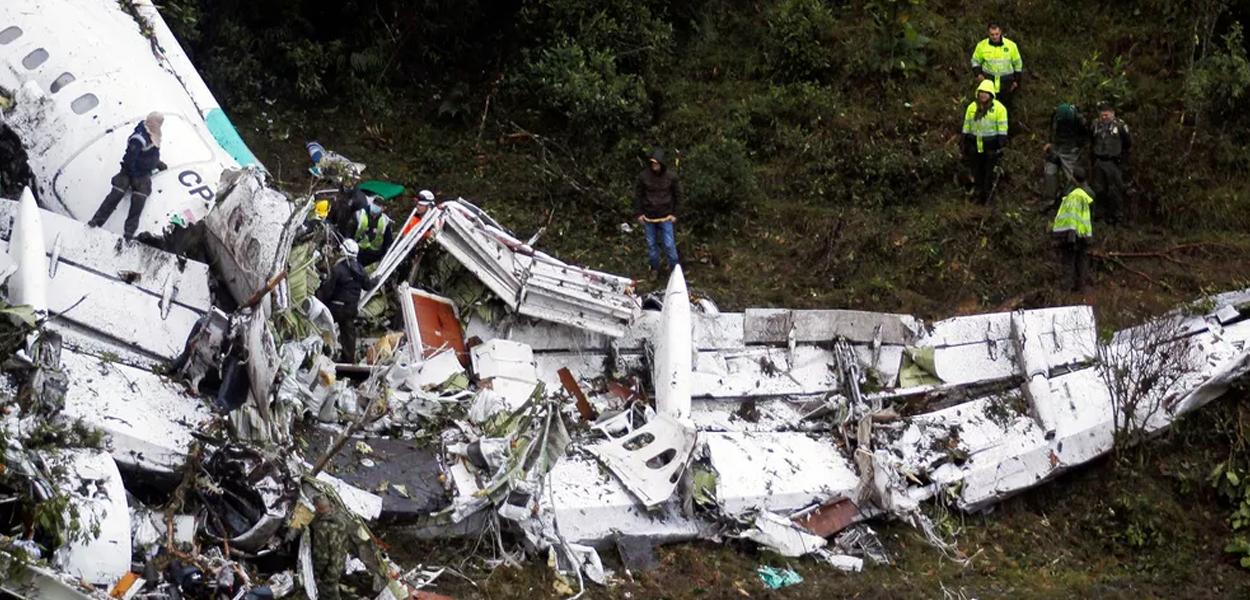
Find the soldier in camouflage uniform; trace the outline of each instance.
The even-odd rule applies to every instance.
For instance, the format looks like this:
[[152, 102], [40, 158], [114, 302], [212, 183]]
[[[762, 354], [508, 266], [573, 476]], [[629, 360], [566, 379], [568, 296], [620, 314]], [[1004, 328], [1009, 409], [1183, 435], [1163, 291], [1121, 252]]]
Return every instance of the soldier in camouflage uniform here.
[[317, 516], [311, 525], [312, 543], [312, 560], [319, 598], [323, 600], [340, 600], [339, 583], [345, 569], [347, 555], [350, 543], [347, 525], [341, 517], [334, 512], [333, 504], [324, 496], [319, 496], [314, 500]]

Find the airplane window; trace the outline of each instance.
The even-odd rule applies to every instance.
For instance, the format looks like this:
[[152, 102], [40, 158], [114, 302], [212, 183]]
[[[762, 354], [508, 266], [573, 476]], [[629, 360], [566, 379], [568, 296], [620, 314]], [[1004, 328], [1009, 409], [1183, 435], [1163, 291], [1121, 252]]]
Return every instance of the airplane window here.
[[23, 32], [18, 26], [11, 26], [0, 31], [0, 45], [8, 44], [21, 37]]
[[260, 259], [259, 253], [260, 255], [261, 244], [255, 237], [249, 236], [247, 245], [245, 251], [246, 260], [251, 264], [256, 264]]
[[29, 70], [33, 70], [39, 67], [48, 59], [49, 55], [47, 51], [42, 48], [38, 48], [27, 55], [22, 61], [23, 66]]
[[66, 72], [57, 77], [52, 83], [50, 87], [51, 93], [55, 94], [59, 92], [62, 88], [75, 80], [75, 77], [70, 73]]
[[88, 93], [78, 97], [71, 104], [71, 109], [77, 114], [81, 115], [95, 108], [99, 103], [98, 98], [93, 94]]

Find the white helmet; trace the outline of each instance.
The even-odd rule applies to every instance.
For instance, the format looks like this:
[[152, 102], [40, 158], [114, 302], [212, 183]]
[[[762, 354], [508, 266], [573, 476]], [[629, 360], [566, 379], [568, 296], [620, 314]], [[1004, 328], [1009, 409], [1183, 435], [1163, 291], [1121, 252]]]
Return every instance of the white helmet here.
[[359, 249], [356, 241], [352, 239], [345, 239], [341, 245], [341, 249], [344, 255], [350, 257], [357, 257]]
[[430, 203], [434, 202], [435, 198], [434, 194], [429, 190], [421, 190], [418, 194], [419, 199]]

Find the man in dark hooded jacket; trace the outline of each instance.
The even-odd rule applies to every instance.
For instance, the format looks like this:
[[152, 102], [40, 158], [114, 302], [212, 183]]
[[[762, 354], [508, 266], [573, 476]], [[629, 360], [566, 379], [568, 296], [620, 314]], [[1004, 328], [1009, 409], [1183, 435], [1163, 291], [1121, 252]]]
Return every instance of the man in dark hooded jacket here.
[[[1043, 199], [1048, 210], [1052, 211], [1058, 208], [1068, 181], [1072, 180], [1074, 170], [1080, 162], [1082, 151], [1089, 138], [1088, 126], [1083, 116], [1075, 106], [1069, 103], [1061, 103], [1056, 108], [1051, 118], [1050, 137], [1043, 150], [1045, 157], [1043, 187]], [[1061, 173], [1065, 174], [1061, 182]]]
[[648, 166], [639, 174], [635, 192], [635, 214], [639, 222], [643, 225], [647, 243], [650, 268], [657, 278], [660, 274], [660, 247], [662, 246], [667, 262], [667, 270], [671, 271], [679, 262], [675, 241], [674, 230], [677, 209], [681, 195], [680, 184], [676, 175], [666, 165], [663, 151], [658, 149], [651, 154]]
[[317, 298], [328, 307], [339, 329], [339, 340], [342, 352], [342, 361], [355, 364], [356, 360], [356, 332], [355, 321], [358, 311], [357, 305], [364, 287], [369, 284], [369, 279], [357, 258], [358, 246], [354, 240], [348, 239], [342, 243], [343, 255], [331, 270], [329, 277], [323, 282], [316, 294]]
[[168, 168], [160, 159], [161, 132], [165, 116], [159, 112], [153, 112], [137, 125], [128, 139], [120, 170], [111, 180], [112, 188], [87, 225], [91, 227], [101, 227], [109, 218], [128, 191], [131, 195], [131, 202], [124, 226], [124, 238], [134, 238], [147, 199], [151, 192], [153, 172]]

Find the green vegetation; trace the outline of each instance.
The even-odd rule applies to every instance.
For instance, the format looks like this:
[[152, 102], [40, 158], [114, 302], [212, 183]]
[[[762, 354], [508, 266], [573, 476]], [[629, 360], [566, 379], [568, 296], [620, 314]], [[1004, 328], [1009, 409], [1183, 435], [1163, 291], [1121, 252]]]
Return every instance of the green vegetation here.
[[[688, 196], [677, 227], [690, 284], [728, 308], [748, 306], [843, 307], [916, 313], [922, 316], [1085, 302], [1095, 305], [1104, 332], [1217, 291], [1249, 285], [1235, 265], [1250, 259], [1250, 115], [1250, 73], [1243, 24], [1250, 15], [1247, 0], [1038, 3], [786, 0], [601, 1], [353, 0], [338, 3], [163, 0], [162, 9], [249, 142], [282, 185], [306, 190], [304, 140], [314, 139], [369, 166], [368, 175], [474, 200], [524, 237], [547, 225], [539, 246], [568, 260], [619, 273], [645, 273], [643, 238], [619, 226], [630, 221], [632, 185], [647, 150], [662, 145], [675, 157]], [[1243, 529], [1225, 518], [1242, 507], [1250, 461], [1239, 430], [1222, 426], [1219, 417], [1240, 422], [1241, 402], [1235, 398], [1164, 440], [1012, 501], [992, 516], [966, 518], [960, 540], [969, 554], [984, 550], [967, 571], [943, 561], [904, 529], [887, 529], [899, 565], [851, 578], [800, 568], [811, 583], [783, 595], [824, 597], [823, 585], [862, 597], [949, 596], [1106, 597], [1227, 597], [1249, 585], [1235, 562], [1250, 553]], [[1089, 117], [1098, 100], [1112, 99], [1135, 135], [1126, 227], [1095, 226], [1094, 291], [1078, 296], [1062, 292], [1038, 193], [1049, 114], [1059, 102], [1077, 102]], [[1005, 156], [1006, 178], [995, 207], [976, 207], [954, 179], [961, 166], [956, 128], [973, 89], [967, 58], [990, 18], [1000, 21], [1021, 49], [1028, 74], [1014, 106], [1019, 128]], [[665, 551], [666, 574], [604, 595], [715, 597], [762, 592], [749, 575], [762, 557], [730, 549], [685, 546]], [[552, 591], [541, 570], [493, 575], [484, 588], [494, 597], [534, 587], [539, 596]], [[1223, 463], [1218, 490], [1200, 476]]]

